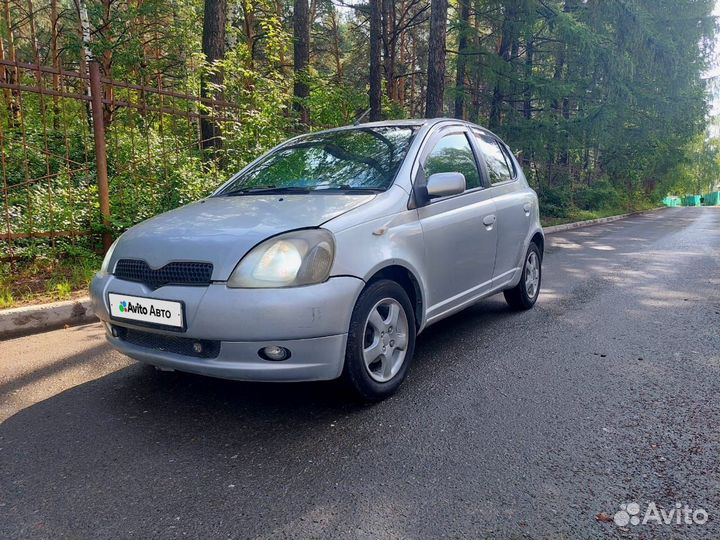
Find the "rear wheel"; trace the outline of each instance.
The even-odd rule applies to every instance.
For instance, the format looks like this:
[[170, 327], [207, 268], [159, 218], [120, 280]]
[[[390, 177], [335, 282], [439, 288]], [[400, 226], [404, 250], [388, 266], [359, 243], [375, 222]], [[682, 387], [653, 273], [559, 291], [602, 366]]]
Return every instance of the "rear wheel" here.
[[526, 310], [532, 308], [536, 302], [539, 294], [541, 284], [542, 272], [542, 257], [538, 247], [535, 243], [531, 243], [527, 252], [524, 262], [523, 272], [519, 283], [513, 288], [504, 291], [504, 295], [507, 302], [513, 309], [520, 310]]
[[361, 398], [368, 401], [379, 401], [393, 394], [405, 378], [413, 356], [416, 335], [415, 318], [411, 303], [405, 290], [398, 283], [388, 280], [379, 280], [369, 285], [361, 294], [353, 311], [348, 339], [343, 377], [353, 391]]

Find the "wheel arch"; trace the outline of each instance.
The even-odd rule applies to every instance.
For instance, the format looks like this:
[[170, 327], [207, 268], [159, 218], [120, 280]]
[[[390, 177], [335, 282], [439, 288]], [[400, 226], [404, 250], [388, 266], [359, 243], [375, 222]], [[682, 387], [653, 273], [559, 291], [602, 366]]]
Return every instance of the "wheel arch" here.
[[389, 279], [399, 284], [405, 291], [414, 307], [415, 317], [415, 324], [417, 331], [421, 330], [424, 319], [424, 299], [421, 284], [413, 272], [405, 266], [398, 264], [392, 264], [376, 270], [366, 281], [366, 286], [381, 279]]
[[539, 231], [535, 232], [530, 241], [531, 243], [535, 243], [537, 245], [540, 252], [541, 260], [544, 256], [544, 252], [545, 240], [543, 233]]

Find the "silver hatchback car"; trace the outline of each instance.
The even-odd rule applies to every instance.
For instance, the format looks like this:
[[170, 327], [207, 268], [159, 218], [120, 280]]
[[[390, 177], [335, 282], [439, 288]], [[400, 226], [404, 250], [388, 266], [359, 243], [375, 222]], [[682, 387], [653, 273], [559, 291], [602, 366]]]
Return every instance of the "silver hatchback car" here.
[[417, 335], [422, 329], [500, 290], [513, 309], [530, 309], [539, 295], [544, 242], [536, 196], [508, 147], [491, 132], [470, 123], [447, 119], [371, 123], [308, 134], [291, 139], [253, 162], [205, 199], [152, 218], [126, 231], [112, 246], [90, 287], [95, 311], [106, 327], [109, 343], [124, 354], [157, 367], [229, 379], [263, 381], [298, 381], [342, 379], [365, 400], [379, 400], [395, 392], [410, 367]]

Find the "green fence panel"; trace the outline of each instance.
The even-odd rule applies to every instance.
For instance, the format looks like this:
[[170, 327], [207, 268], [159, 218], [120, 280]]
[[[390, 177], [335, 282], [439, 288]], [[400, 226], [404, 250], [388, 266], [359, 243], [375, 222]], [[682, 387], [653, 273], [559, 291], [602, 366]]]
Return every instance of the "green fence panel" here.
[[704, 200], [703, 204], [707, 206], [720, 206], [720, 191], [716, 191], [703, 195]]

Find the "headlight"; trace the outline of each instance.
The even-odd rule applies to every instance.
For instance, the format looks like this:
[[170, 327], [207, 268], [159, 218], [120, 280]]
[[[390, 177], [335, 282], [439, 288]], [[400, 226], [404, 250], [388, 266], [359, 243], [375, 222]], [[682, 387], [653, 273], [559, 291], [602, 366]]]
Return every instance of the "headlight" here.
[[109, 268], [110, 261], [116, 246], [119, 240], [119, 238], [112, 243], [105, 256], [102, 263], [100, 271], [101, 274], [105, 274], [109, 273]]
[[328, 278], [334, 258], [334, 239], [329, 231], [322, 229], [305, 229], [282, 234], [265, 241], [254, 248], [241, 260], [232, 273], [227, 284], [230, 288], [260, 288], [291, 287], [321, 283]]

